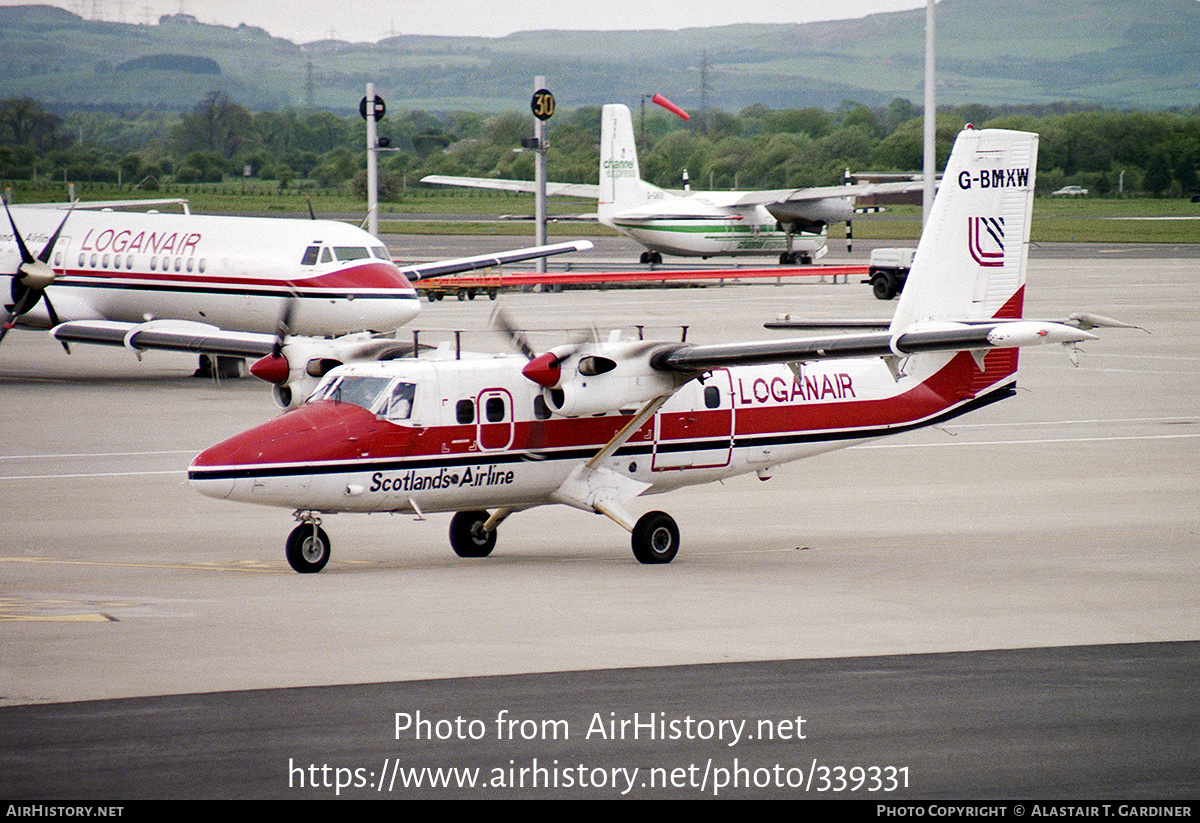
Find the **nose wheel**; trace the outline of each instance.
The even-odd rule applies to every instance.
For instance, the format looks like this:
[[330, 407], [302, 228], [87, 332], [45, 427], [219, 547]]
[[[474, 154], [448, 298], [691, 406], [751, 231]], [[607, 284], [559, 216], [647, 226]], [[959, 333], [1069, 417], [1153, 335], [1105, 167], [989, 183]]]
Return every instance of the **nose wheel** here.
[[289, 564], [297, 573], [319, 573], [327, 564], [331, 553], [331, 546], [328, 536], [320, 526], [315, 523], [302, 523], [292, 531], [287, 540], [285, 552]]

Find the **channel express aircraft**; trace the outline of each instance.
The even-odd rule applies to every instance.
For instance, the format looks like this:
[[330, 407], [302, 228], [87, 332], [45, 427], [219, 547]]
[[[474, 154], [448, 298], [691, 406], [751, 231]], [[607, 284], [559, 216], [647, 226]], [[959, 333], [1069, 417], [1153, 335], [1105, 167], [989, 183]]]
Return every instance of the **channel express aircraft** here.
[[276, 399], [286, 406], [307, 396], [324, 370], [348, 360], [377, 358], [396, 348], [396, 340], [382, 341], [363, 332], [391, 332], [417, 315], [419, 300], [410, 280], [591, 248], [590, 242], [566, 243], [397, 268], [380, 241], [359, 228], [335, 221], [132, 212], [94, 209], [119, 203], [87, 206], [5, 207], [12, 232], [0, 232], [0, 282], [0, 292], [11, 292], [11, 302], [5, 301], [0, 341], [14, 325], [52, 329], [59, 342], [170, 349], [234, 357], [261, 357], [277, 350], [277, 327], [286, 316], [292, 365], [282, 375], [275, 360]]
[[[598, 200], [597, 220], [646, 247], [639, 262], [661, 264], [663, 254], [692, 257], [761, 255], [779, 253], [781, 265], [808, 263], [825, 253], [827, 224], [845, 222], [849, 242], [855, 197], [920, 191], [922, 183], [912, 181], [763, 191], [666, 191], [642, 180], [630, 112], [623, 104], [608, 104], [602, 109], [599, 185], [547, 183], [547, 193]], [[430, 175], [421, 180], [427, 183], [535, 192], [534, 182]]]
[[328, 374], [305, 405], [203, 451], [189, 467], [189, 482], [205, 496], [291, 508], [300, 523], [286, 542], [286, 557], [297, 572], [317, 572], [327, 564], [331, 547], [319, 515], [334, 512], [456, 512], [450, 523], [450, 544], [461, 557], [486, 557], [495, 545], [497, 526], [515, 511], [555, 502], [606, 515], [631, 532], [633, 553], [643, 563], [669, 563], [680, 546], [679, 530], [670, 515], [655, 510], [635, 519], [625, 509], [632, 497], [753, 472], [765, 477], [779, 464], [944, 421], [1015, 394], [1018, 346], [1095, 339], [1086, 329], [1119, 323], [1089, 314], [1060, 321], [1021, 319], [1038, 135], [1012, 131], [967, 129], [959, 135], [905, 289], [887, 331], [715, 345], [621, 341], [565, 344], [538, 355], [457, 358], [452, 354], [341, 367]]

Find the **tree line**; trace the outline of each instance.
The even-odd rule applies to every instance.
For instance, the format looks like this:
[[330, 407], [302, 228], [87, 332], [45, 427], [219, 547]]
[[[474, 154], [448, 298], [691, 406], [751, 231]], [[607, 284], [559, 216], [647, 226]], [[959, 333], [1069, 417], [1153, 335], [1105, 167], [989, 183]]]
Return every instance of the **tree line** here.
[[[48, 180], [115, 183], [150, 191], [167, 184], [216, 183], [245, 175], [283, 187], [314, 187], [361, 192], [365, 175], [365, 127], [361, 118], [294, 109], [252, 112], [216, 91], [185, 113], [151, 110], [124, 115], [82, 110], [56, 115], [31, 98], [0, 100], [0, 179], [10, 182]], [[666, 188], [678, 188], [685, 169], [694, 189], [769, 189], [838, 184], [845, 171], [919, 171], [922, 160], [923, 125], [920, 110], [899, 97], [886, 107], [873, 108], [848, 100], [835, 109], [769, 109], [758, 104], [734, 113], [713, 109], [697, 113], [686, 123], [654, 107], [633, 112], [644, 178]], [[962, 106], [939, 109], [936, 125], [938, 164], [943, 165], [956, 135], [965, 124], [1036, 131], [1041, 135], [1038, 168], [1038, 190], [1047, 191], [1069, 184], [1080, 185], [1099, 196], [1133, 193], [1175, 197], [1196, 192], [1200, 157], [1200, 109], [1143, 113], [1063, 105], [1031, 107]], [[515, 111], [494, 115], [465, 112], [434, 113], [416, 110], [387, 115], [377, 127], [389, 150], [381, 155], [381, 197], [389, 200], [427, 174], [533, 179], [533, 154], [514, 151], [533, 131], [532, 115]], [[547, 161], [552, 180], [596, 183], [600, 107], [588, 106], [558, 112], [549, 124]]]

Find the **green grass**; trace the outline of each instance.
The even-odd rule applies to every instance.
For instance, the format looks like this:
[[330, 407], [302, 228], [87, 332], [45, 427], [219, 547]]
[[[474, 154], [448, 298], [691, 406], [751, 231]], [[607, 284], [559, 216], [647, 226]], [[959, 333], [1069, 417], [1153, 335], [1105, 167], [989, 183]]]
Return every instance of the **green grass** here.
[[[1200, 219], [1145, 219], [1168, 217], [1200, 217], [1200, 206], [1182, 198], [1073, 199], [1040, 197], [1035, 200], [1032, 233], [1033, 242], [1200, 243]], [[502, 215], [532, 215], [532, 196], [480, 190], [432, 189], [411, 186], [399, 200], [381, 203], [381, 231], [390, 233], [532, 236], [535, 230], [529, 220], [497, 220]], [[103, 184], [77, 184], [76, 195], [86, 200], [186, 197], [195, 213], [227, 213], [307, 215], [310, 198], [315, 215], [364, 215], [366, 205], [359, 199], [331, 190], [278, 189], [278, 185], [262, 181], [169, 187], [156, 192], [134, 192]], [[894, 206], [882, 215], [864, 215], [854, 220], [854, 234], [859, 240], [914, 241], [920, 236], [920, 206]], [[29, 184], [14, 184], [13, 203], [65, 201], [65, 188], [60, 182], [33, 187]], [[548, 235], [555, 237], [613, 235], [611, 231], [594, 223], [573, 221], [549, 224]], [[594, 204], [572, 198], [550, 199], [550, 217], [594, 211]], [[830, 226], [830, 240], [844, 239], [843, 225]], [[438, 220], [435, 215], [482, 217], [478, 220]], [[415, 215], [414, 219], [388, 219], [388, 215]]]

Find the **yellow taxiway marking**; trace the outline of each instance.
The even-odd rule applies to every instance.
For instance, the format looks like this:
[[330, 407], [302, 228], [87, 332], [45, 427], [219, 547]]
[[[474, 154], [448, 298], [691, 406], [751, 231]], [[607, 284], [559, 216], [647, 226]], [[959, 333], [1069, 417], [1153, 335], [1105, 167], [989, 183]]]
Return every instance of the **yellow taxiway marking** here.
[[0, 557], [0, 562], [87, 566], [100, 567], [167, 569], [198, 571], [259, 572], [284, 573], [284, 570], [261, 561], [246, 561], [240, 565], [194, 564], [136, 563], [101, 561], [62, 560], [49, 558], [11, 557]]

